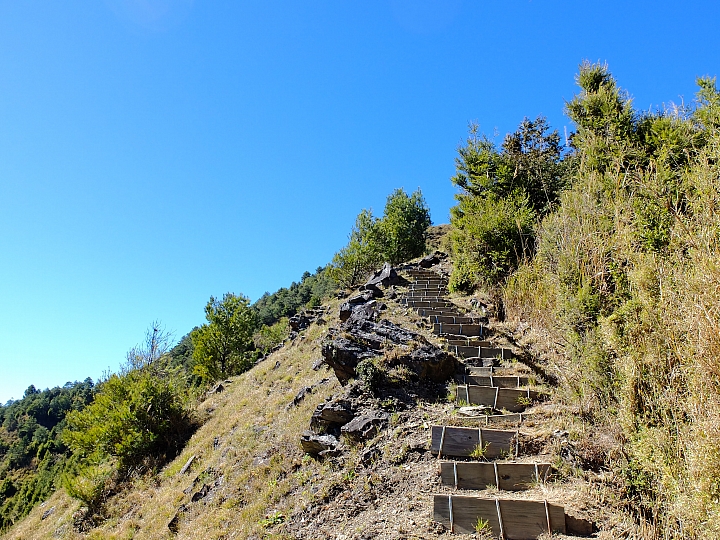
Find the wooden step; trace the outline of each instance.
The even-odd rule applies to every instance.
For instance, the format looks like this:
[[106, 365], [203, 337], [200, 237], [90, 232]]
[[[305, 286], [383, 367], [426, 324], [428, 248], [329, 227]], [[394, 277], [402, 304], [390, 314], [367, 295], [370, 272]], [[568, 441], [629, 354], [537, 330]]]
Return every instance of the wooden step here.
[[508, 360], [513, 358], [514, 356], [510, 349], [491, 347], [451, 346], [447, 349], [457, 356], [465, 358], [492, 358], [500, 360]]
[[441, 308], [416, 308], [415, 310], [420, 317], [428, 317], [437, 315], [444, 316], [462, 316], [456, 305], [451, 307]]
[[471, 428], [440, 426], [431, 426], [431, 452], [444, 456], [467, 457], [471, 456], [492, 459], [503, 457], [516, 456], [518, 445], [518, 431], [496, 430], [481, 428]]
[[479, 337], [483, 335], [484, 329], [484, 325], [480, 324], [455, 324], [437, 323], [433, 325], [433, 332], [437, 335], [449, 335], [475, 337]]
[[486, 415], [484, 416], [478, 417], [484, 425], [503, 424], [511, 423], [519, 425], [532, 418], [535, 414], [531, 413], [511, 413], [509, 414]]
[[464, 402], [469, 405], [477, 405], [491, 407], [494, 409], [503, 409], [512, 412], [522, 412], [528, 407], [530, 403], [539, 399], [541, 393], [527, 389], [521, 389], [466, 385], [461, 385], [457, 387], [456, 398], [456, 403]]
[[401, 302], [406, 303], [410, 301], [432, 301], [445, 302], [450, 304], [449, 300], [442, 296], [428, 295], [418, 295], [408, 294], [410, 295], [405, 295], [401, 297]]
[[566, 534], [566, 528], [564, 507], [544, 501], [517, 499], [506, 499], [453, 495], [434, 495], [433, 519], [456, 533], [474, 534], [479, 521], [487, 522], [486, 526], [495, 537], [511, 540], [531, 540], [547, 532]]
[[475, 347], [493, 347], [493, 343], [486, 339], [482, 339], [478, 336], [475, 337], [465, 336], [448, 335], [443, 337], [445, 345], [452, 346]]
[[430, 322], [434, 324], [441, 324], [439, 323], [448, 324], [482, 324], [479, 319], [479, 317], [465, 316], [458, 316], [438, 315], [433, 316], [429, 316]]
[[435, 309], [439, 308], [452, 309], [458, 309], [453, 304], [445, 300], [441, 301], [414, 300], [413, 300], [405, 300], [400, 303], [406, 305], [411, 308], [428, 308]]
[[460, 489], [482, 490], [492, 487], [507, 491], [520, 491], [532, 488], [534, 484], [539, 484], [546, 481], [551, 468], [550, 463], [495, 463], [473, 462], [441, 461], [440, 477], [442, 485], [451, 486]]
[[529, 385], [530, 380], [528, 376], [496, 375], [494, 377], [492, 374], [484, 375], [473, 375], [466, 374], [462, 375], [464, 384], [488, 387], [513, 388], [518, 388]]

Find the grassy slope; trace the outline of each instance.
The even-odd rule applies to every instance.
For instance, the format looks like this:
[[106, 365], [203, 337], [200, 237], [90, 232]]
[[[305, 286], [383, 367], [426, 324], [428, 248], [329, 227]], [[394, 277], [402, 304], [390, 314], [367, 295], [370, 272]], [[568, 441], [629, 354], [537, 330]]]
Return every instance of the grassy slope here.
[[[391, 427], [361, 447], [353, 447], [341, 458], [319, 462], [304, 456], [298, 442], [316, 406], [341, 388], [332, 373], [323, 368], [315, 372], [310, 367], [320, 356], [320, 340], [329, 327], [337, 325], [338, 300], [330, 302], [327, 324], [311, 326], [306, 332], [248, 372], [233, 379], [224, 392], [211, 395], [198, 406], [198, 413], [208, 417], [204, 425], [196, 432], [181, 455], [153, 477], [140, 478], [106, 503], [106, 521], [81, 533], [72, 524], [79, 505], [60, 490], [7, 534], [8, 539], [47, 538], [317, 538], [435, 538], [452, 536], [432, 523], [432, 493], [451, 491], [438, 485], [436, 459], [427, 451], [429, 424], [477, 425], [476, 421], [462, 420], [454, 414], [452, 404], [445, 402], [419, 402], [417, 407], [391, 415]], [[614, 491], [612, 481], [570, 465], [573, 460], [580, 465], [602, 442], [597, 433], [574, 417], [575, 412], [551, 402], [537, 408], [540, 418], [536, 424], [523, 426], [522, 431], [528, 435], [528, 453], [558, 464], [562, 481], [538, 487], [516, 496], [543, 499], [563, 504], [581, 516], [591, 518], [607, 530], [600, 538], [632, 537], [632, 525], [622, 513], [622, 497]], [[390, 302], [387, 318], [435, 339], [426, 330], [416, 328], [416, 320], [404, 309]], [[296, 407], [285, 409], [301, 387], [319, 385]], [[181, 505], [186, 505], [174, 537], [166, 527]], [[180, 475], [180, 469], [192, 455], [197, 456], [189, 472]], [[211, 488], [206, 497], [190, 502], [205, 484]], [[553, 430], [569, 430], [569, 440], [552, 437]], [[370, 461], [362, 457], [372, 450], [377, 452]], [[53, 512], [43, 520], [41, 515], [54, 507]], [[467, 298], [456, 298], [457, 303], [466, 304]]]

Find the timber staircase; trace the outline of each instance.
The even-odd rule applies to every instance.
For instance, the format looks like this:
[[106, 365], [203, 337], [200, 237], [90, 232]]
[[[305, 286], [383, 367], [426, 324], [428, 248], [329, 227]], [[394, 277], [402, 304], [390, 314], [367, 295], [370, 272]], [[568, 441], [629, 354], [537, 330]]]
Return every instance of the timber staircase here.
[[[592, 533], [592, 524], [567, 516], [563, 505], [512, 495], [544, 483], [553, 473], [551, 464], [534, 460], [527, 462], [530, 456], [520, 456], [522, 435], [519, 428], [529, 419], [525, 408], [545, 398], [546, 394], [535, 389], [536, 379], [530, 374], [517, 374], [517, 362], [513, 368], [514, 355], [510, 349], [497, 346], [492, 340], [485, 317], [464, 314], [448, 298], [447, 280], [435, 272], [420, 268], [409, 268], [406, 272], [411, 282], [406, 295], [400, 299], [400, 303], [416, 311], [443, 342], [445, 348], [461, 361], [461, 369], [457, 376], [456, 405], [469, 414], [472, 422], [477, 421], [477, 427], [435, 425], [430, 428], [431, 452], [438, 456], [440, 485], [452, 491], [433, 495], [433, 519], [455, 533], [474, 533], [481, 529], [489, 531], [496, 537], [509, 540], [530, 540], [547, 533], [586, 534]], [[484, 427], [498, 424], [502, 429]]]

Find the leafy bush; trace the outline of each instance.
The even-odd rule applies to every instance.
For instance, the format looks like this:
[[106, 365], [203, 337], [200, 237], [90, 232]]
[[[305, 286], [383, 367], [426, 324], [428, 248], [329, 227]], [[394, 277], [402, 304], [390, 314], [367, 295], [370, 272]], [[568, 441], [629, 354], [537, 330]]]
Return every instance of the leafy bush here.
[[250, 308], [249, 299], [243, 296], [226, 293], [221, 300], [211, 297], [205, 308], [207, 323], [192, 332], [194, 367], [195, 373], [205, 381], [210, 382], [243, 372], [250, 368], [255, 360], [253, 335], [257, 322], [256, 311]]
[[63, 440], [85, 465], [93, 467], [109, 460], [117, 462], [118, 471], [123, 475], [139, 469], [150, 468], [178, 452], [194, 428], [193, 416], [184, 401], [183, 393], [166, 374], [155, 373], [152, 369], [133, 370], [125, 375], [113, 375], [103, 383], [93, 402], [82, 410], [72, 412], [66, 417], [67, 426], [63, 434]]
[[255, 347], [259, 350], [262, 355], [266, 355], [275, 347], [281, 344], [289, 336], [290, 328], [288, 323], [288, 319], [284, 317], [271, 326], [264, 326], [254, 333], [253, 340]]

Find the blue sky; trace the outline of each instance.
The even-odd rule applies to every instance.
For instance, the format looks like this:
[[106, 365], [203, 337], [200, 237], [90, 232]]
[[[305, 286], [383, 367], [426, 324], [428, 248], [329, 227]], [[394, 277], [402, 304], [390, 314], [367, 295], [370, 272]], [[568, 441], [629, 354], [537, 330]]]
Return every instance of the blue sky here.
[[203, 308], [209, 297], [231, 291], [256, 299], [327, 263], [344, 242], [357, 213], [364, 207], [381, 214], [386, 196], [395, 188], [422, 189], [435, 223], [446, 223], [455, 192], [450, 184], [456, 151], [472, 120], [499, 141], [525, 117], [545, 116], [561, 132], [572, 129], [562, 109], [575, 92], [574, 77], [581, 60], [604, 61], [640, 110], [693, 98], [696, 77], [720, 72], [717, 33], [720, 11], [716, 2], [640, 2], [593, 2], [444, 0], [193, 2], [189, 0], [124, 0], [48, 2], [0, 1], [0, 404], [21, 396], [26, 386], [50, 387], [115, 370], [152, 321], [159, 318], [178, 338], [203, 321]]

